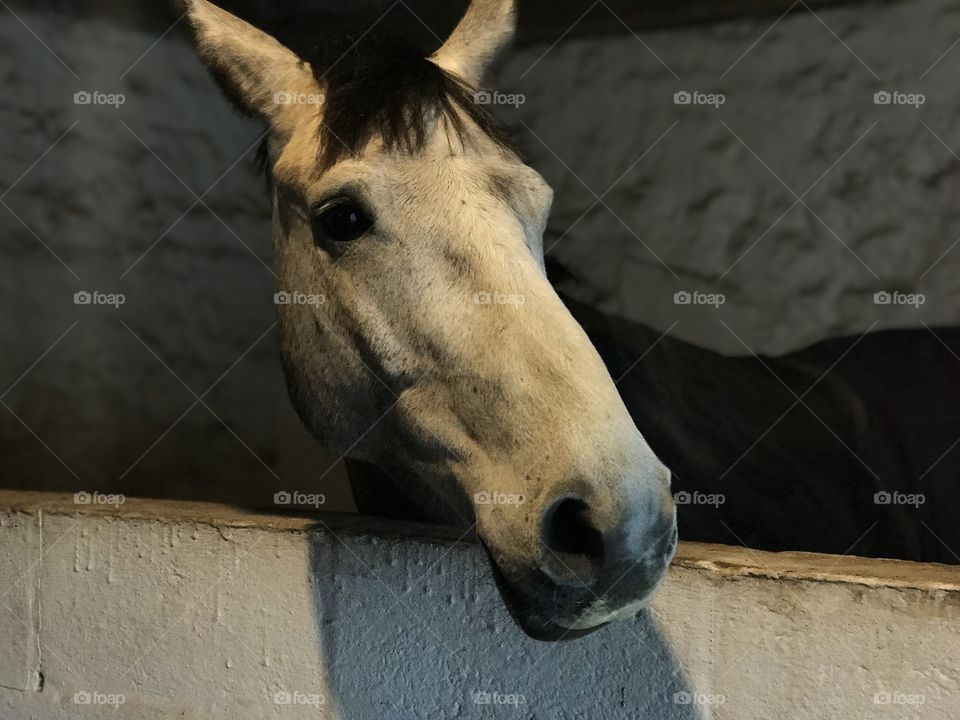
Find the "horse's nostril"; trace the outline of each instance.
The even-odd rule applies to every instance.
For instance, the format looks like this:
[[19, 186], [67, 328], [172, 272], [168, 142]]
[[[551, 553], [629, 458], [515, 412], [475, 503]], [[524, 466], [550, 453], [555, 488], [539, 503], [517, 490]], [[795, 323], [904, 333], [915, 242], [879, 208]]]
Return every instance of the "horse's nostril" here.
[[542, 542], [546, 549], [544, 568], [557, 579], [575, 579], [585, 580], [593, 575], [599, 566], [603, 563], [605, 551], [603, 536], [590, 519], [588, 505], [578, 498], [566, 498], [558, 501], [549, 508], [543, 517], [542, 532]]

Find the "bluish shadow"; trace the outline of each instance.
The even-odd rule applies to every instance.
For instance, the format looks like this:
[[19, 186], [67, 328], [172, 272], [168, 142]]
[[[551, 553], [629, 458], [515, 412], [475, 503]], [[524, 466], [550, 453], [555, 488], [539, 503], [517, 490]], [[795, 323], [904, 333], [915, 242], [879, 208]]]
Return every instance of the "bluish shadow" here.
[[491, 718], [623, 720], [687, 720], [699, 717], [696, 706], [684, 702], [690, 692], [677, 660], [648, 612], [632, 621], [609, 626], [585, 638], [568, 643], [550, 644], [528, 639], [509, 619], [479, 547], [464, 543], [394, 540], [337, 532], [342, 541], [323, 529], [310, 535], [311, 579], [319, 644], [327, 670], [333, 716], [348, 720], [411, 720], [451, 718]]

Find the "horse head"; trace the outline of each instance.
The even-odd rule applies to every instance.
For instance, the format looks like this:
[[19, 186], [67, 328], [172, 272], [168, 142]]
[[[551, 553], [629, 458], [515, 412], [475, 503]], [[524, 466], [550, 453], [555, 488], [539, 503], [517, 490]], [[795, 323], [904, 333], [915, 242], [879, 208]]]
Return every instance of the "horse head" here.
[[516, 12], [510, 0], [475, 0], [444, 45], [430, 57], [371, 32], [342, 45], [323, 43], [315, 58], [302, 59], [272, 37], [205, 0], [184, 2], [198, 51], [225, 92], [239, 108], [267, 125], [282, 356], [291, 399], [305, 424], [327, 446], [382, 468], [404, 493], [431, 493], [445, 501], [448, 516], [475, 528], [488, 552], [501, 592], [516, 620], [529, 635], [545, 639], [573, 638], [612, 620], [635, 615], [662, 581], [676, 545], [676, 524], [667, 471], [635, 427], [603, 362], [545, 277], [542, 237], [552, 198], [551, 187], [508, 146], [476, 95], [486, 68], [513, 33]]

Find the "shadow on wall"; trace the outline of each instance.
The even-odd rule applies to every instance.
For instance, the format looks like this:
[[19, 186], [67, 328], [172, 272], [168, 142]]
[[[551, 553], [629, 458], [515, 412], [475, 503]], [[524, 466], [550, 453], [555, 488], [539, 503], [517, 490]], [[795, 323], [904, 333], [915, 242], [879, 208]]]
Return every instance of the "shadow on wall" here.
[[394, 543], [376, 538], [357, 538], [358, 552], [319, 531], [310, 535], [310, 570], [319, 645], [333, 698], [328, 698], [329, 716], [344, 720], [504, 717], [547, 719], [560, 718], [683, 720], [699, 717], [677, 661], [648, 611], [634, 620], [613, 625], [575, 642], [552, 644], [531, 640], [521, 633], [509, 617], [479, 550], [471, 545], [405, 544], [403, 553], [394, 552]]

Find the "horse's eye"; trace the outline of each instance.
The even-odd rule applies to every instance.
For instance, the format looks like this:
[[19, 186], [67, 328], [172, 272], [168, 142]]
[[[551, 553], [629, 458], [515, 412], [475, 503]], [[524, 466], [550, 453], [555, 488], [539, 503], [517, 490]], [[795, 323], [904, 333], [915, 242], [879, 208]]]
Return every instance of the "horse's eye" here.
[[349, 199], [342, 199], [323, 209], [315, 216], [315, 229], [326, 239], [336, 242], [346, 242], [351, 241], [365, 234], [373, 226], [373, 221], [359, 204]]

